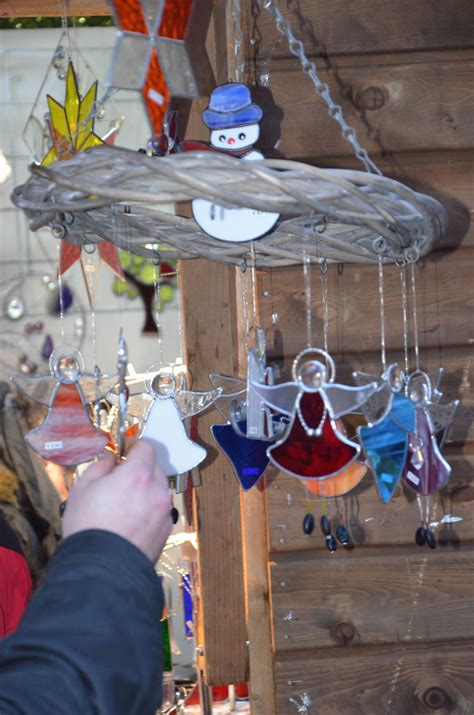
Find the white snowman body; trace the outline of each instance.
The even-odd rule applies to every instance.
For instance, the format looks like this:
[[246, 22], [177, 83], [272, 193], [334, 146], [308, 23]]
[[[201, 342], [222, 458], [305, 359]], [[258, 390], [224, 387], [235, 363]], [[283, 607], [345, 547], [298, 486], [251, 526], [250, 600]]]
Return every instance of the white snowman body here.
[[[192, 203], [193, 216], [202, 230], [209, 235], [220, 240], [231, 242], [243, 242], [257, 239], [269, 232], [275, 225], [279, 218], [279, 213], [266, 212], [245, 208], [227, 208], [213, 202], [201, 199], [195, 199]], [[260, 125], [256, 123], [251, 125], [212, 130], [210, 136], [210, 144], [220, 151], [241, 152], [248, 148], [248, 151], [239, 159], [248, 161], [260, 160], [264, 158], [260, 151], [251, 148], [259, 137]]]

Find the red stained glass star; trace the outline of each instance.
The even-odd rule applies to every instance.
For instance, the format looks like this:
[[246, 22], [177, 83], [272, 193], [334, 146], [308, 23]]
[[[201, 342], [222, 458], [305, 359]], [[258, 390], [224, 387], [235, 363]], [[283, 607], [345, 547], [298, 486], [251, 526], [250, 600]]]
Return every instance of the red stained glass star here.
[[[211, 0], [140, 0], [110, 0], [118, 31], [118, 37], [109, 84], [115, 88], [140, 90], [154, 135], [159, 136], [165, 123], [168, 110], [175, 97], [187, 100], [195, 99], [208, 92], [212, 85], [212, 73], [204, 47], [205, 36], [212, 8]], [[199, 77], [193, 69], [199, 68]]]

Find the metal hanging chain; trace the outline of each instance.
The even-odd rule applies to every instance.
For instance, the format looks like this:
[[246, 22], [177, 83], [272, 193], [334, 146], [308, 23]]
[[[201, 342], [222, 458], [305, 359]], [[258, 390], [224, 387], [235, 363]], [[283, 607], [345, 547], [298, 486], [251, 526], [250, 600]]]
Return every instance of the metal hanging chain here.
[[381, 255], [379, 255], [378, 264], [379, 288], [380, 319], [381, 343], [381, 360], [384, 373], [386, 369], [386, 350], [385, 327], [385, 313], [384, 290], [383, 260]]
[[288, 21], [283, 17], [277, 0], [260, 0], [266, 10], [272, 14], [275, 19], [278, 32], [287, 39], [290, 52], [299, 59], [304, 74], [310, 78], [314, 85], [316, 94], [328, 105], [328, 115], [340, 125], [342, 137], [352, 145], [356, 158], [362, 162], [367, 172], [383, 175], [381, 171], [370, 158], [367, 151], [359, 143], [355, 129], [349, 126], [344, 119], [342, 108], [334, 102], [331, 96], [329, 86], [319, 79], [315, 63], [310, 61], [305, 54], [303, 43], [295, 37]]
[[413, 314], [414, 347], [415, 355], [415, 360], [416, 370], [420, 371], [419, 346], [418, 321], [417, 311], [416, 288], [416, 282], [415, 265], [414, 261], [411, 265], [411, 284], [412, 292]]

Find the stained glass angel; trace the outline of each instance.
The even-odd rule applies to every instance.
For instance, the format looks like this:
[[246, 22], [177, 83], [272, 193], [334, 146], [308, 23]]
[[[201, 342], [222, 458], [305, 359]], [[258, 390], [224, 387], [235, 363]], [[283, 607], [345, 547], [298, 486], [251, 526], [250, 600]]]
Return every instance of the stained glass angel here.
[[216, 407], [226, 420], [226, 424], [212, 425], [211, 431], [216, 442], [229, 461], [238, 480], [243, 489], [247, 490], [253, 487], [261, 479], [269, 464], [267, 449], [269, 442], [276, 438], [278, 431], [282, 425], [281, 420], [277, 419], [261, 398], [252, 388], [253, 383], [264, 384], [273, 382], [273, 370], [266, 365], [264, 332], [260, 329], [256, 329], [256, 348], [248, 349], [247, 368], [247, 382], [234, 377], [212, 374], [209, 379], [215, 388], [221, 388], [222, 392], [216, 403]]
[[[403, 479], [416, 493], [422, 496], [427, 496], [436, 492], [443, 488], [449, 480], [451, 472], [451, 467], [443, 457], [440, 451], [459, 404], [459, 399], [444, 405], [439, 402], [442, 395], [438, 388], [442, 372], [433, 385], [429, 375], [421, 371], [417, 371], [409, 376], [407, 388], [408, 395], [415, 408], [415, 425], [409, 436], [409, 448], [403, 471]], [[441, 433], [440, 444], [436, 437]]]
[[274, 386], [253, 384], [253, 389], [271, 408], [289, 417], [290, 422], [283, 436], [267, 449], [268, 457], [276, 467], [302, 479], [325, 479], [337, 474], [355, 460], [361, 451], [359, 445], [346, 437], [337, 421], [342, 415], [354, 411], [373, 394], [377, 387], [375, 382], [359, 387], [352, 387], [335, 383], [335, 362], [329, 354], [320, 349], [308, 348], [299, 354], [294, 361], [292, 371], [293, 381]]
[[102, 376], [97, 370], [96, 374], [84, 373], [84, 358], [77, 348], [65, 345], [57, 348], [52, 354], [50, 360], [50, 375], [31, 377], [20, 375], [13, 376], [12, 380], [18, 389], [31, 399], [48, 407], [48, 413], [43, 423], [25, 436], [30, 446], [45, 459], [64, 466], [76, 466], [93, 459], [104, 450], [108, 442], [107, 436], [93, 424], [88, 409], [91, 404], [100, 400], [114, 387], [117, 377]]
[[177, 378], [168, 368], [164, 367], [157, 372], [151, 372], [147, 384], [147, 392], [129, 396], [127, 410], [129, 415], [142, 421], [144, 425], [140, 438], [150, 442], [155, 449], [158, 463], [169, 478], [189, 471], [202, 462], [206, 456], [206, 450], [188, 437], [182, 420], [198, 414], [211, 406], [220, 394], [220, 388], [202, 392], [187, 390], [182, 372], [179, 386]]
[[378, 386], [376, 390], [365, 403], [361, 405], [361, 409], [367, 420], [367, 426], [358, 427], [358, 435], [369, 465], [374, 475], [380, 498], [385, 504], [390, 501], [398, 485], [404, 469], [409, 447], [409, 435], [415, 429], [415, 405], [404, 393], [406, 381], [405, 375], [396, 364], [391, 364], [379, 378], [363, 372], [354, 372], [354, 378], [357, 384], [361, 386], [375, 382]]

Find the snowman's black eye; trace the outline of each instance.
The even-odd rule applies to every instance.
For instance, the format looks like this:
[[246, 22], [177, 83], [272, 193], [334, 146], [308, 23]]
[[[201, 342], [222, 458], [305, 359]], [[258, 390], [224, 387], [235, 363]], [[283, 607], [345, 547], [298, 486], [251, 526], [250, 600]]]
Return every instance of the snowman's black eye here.
[[246, 138], [246, 134], [242, 132], [243, 133], [240, 133], [238, 137], [240, 141], [241, 140], [244, 140]]
[[219, 141], [221, 142], [225, 142], [226, 140], [226, 136], [224, 135], [220, 135], [219, 137]]

